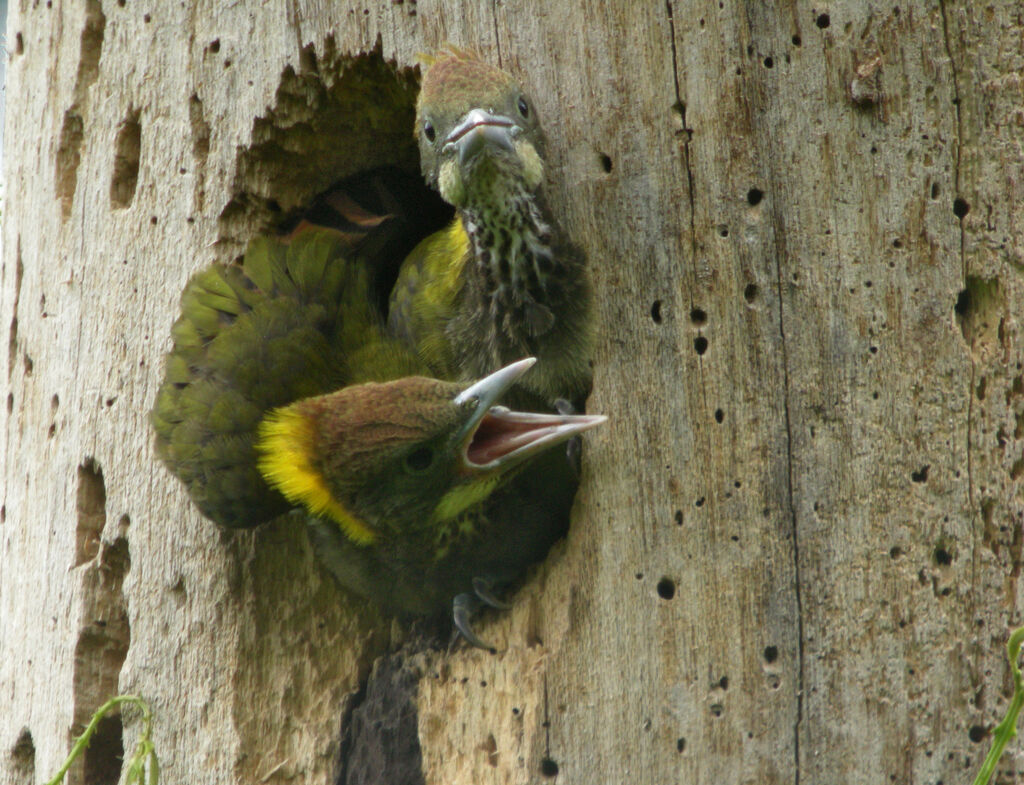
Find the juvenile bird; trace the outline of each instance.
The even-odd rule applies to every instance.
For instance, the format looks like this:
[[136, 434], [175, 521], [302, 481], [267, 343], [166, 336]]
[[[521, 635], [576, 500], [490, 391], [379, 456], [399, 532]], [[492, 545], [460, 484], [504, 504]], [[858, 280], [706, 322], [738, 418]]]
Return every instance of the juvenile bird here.
[[182, 312], [172, 331], [174, 343], [153, 412], [157, 452], [206, 516], [225, 527], [251, 527], [293, 508], [304, 511], [316, 552], [341, 584], [398, 614], [432, 614], [453, 601], [457, 626], [471, 642], [481, 645], [467, 623], [474, 593], [495, 605], [486, 586], [515, 578], [562, 534], [574, 485], [538, 487], [534, 476], [517, 472], [544, 451], [603, 421], [604, 417], [517, 413], [494, 404], [534, 364], [532, 359], [510, 364], [473, 385], [426, 378], [421, 359], [387, 333], [369, 294], [365, 269], [335, 233], [309, 229], [290, 241], [264, 237], [253, 241], [241, 265], [214, 265], [194, 277], [182, 295]]
[[431, 614], [453, 602], [457, 625], [470, 642], [482, 646], [467, 624], [473, 592], [494, 605], [487, 587], [510, 581], [545, 554], [559, 534], [551, 519], [566, 516], [573, 489], [522, 497], [516, 469], [545, 450], [603, 421], [603, 417], [521, 413], [494, 404], [534, 362], [532, 358], [508, 366], [470, 386], [418, 377], [346, 387], [329, 395], [306, 399], [270, 413], [260, 426], [256, 447], [262, 475], [290, 501], [311, 513], [310, 535], [318, 554], [342, 585], [374, 599], [387, 611], [405, 614]]
[[258, 237], [249, 246], [242, 265], [214, 264], [194, 276], [181, 295], [181, 314], [172, 328], [173, 346], [167, 357], [165, 375], [152, 412], [157, 454], [185, 485], [200, 511], [219, 524], [231, 528], [255, 526], [291, 508], [279, 493], [271, 490], [257, 470], [254, 440], [259, 423], [270, 409], [361, 382], [389, 380], [424, 372], [422, 363], [398, 342], [385, 336], [379, 315], [367, 296], [366, 270], [348, 258], [346, 245], [333, 233], [313, 229], [289, 243], [270, 237]]
[[388, 323], [389, 332], [414, 348], [432, 373], [443, 378], [471, 379], [522, 356], [537, 356], [538, 368], [521, 383], [533, 405], [551, 406], [558, 398], [580, 403], [590, 388], [590, 287], [580, 251], [570, 243], [549, 210], [542, 189], [544, 178], [543, 140], [533, 103], [511, 75], [464, 51], [451, 49], [440, 52], [425, 73], [417, 105], [416, 126], [424, 177], [457, 212], [450, 226], [425, 238], [405, 259], [391, 295]]

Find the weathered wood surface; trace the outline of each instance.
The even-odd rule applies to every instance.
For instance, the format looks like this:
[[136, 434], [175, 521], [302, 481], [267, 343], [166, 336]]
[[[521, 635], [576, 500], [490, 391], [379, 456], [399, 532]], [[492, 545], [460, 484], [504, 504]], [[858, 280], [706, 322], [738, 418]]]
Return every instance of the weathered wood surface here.
[[[346, 148], [329, 134], [352, 128], [367, 139], [356, 93], [336, 83], [342, 56], [375, 48], [402, 70], [444, 41], [471, 47], [522, 76], [546, 126], [553, 203], [588, 254], [598, 293], [599, 334], [591, 408], [614, 418], [587, 438], [583, 483], [570, 534], [516, 597], [515, 611], [480, 624], [500, 655], [462, 649], [417, 655], [393, 680], [411, 687], [424, 783], [966, 782], [977, 768], [1009, 692], [1002, 648], [1008, 626], [1021, 623], [1018, 596], [1024, 525], [1024, 382], [1020, 302], [1024, 302], [1024, 14], [1016, 1], [973, 2], [691, 3], [336, 2], [174, 4], [111, 0], [68, 3], [21, 0], [10, 10], [1, 311], [9, 347], [0, 360], [7, 404], [0, 431], [0, 783], [45, 782], [93, 707], [115, 690], [141, 694], [153, 704], [163, 783], [332, 783], [339, 770], [340, 728], [358, 686], [394, 636], [387, 622], [339, 594], [312, 562], [301, 533], [285, 525], [224, 538], [191, 508], [180, 487], [154, 460], [147, 420], [181, 287], [196, 268], [235, 254], [277, 207], [289, 209], [352, 168], [384, 160], [415, 166], [408, 129], [386, 112], [376, 118], [377, 144]], [[106, 783], [122, 730], [114, 721], [73, 781]], [[404, 70], [389, 99], [399, 106], [414, 90], [414, 73]], [[123, 746], [131, 750], [139, 724], [127, 715]]]

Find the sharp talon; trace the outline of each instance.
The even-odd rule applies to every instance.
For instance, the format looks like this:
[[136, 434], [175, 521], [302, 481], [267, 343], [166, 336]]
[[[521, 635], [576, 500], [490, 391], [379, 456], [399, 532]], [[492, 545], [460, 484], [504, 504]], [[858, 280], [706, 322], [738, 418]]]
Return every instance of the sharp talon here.
[[455, 596], [453, 603], [453, 621], [456, 629], [470, 645], [487, 650], [493, 653], [497, 650], [483, 641], [473, 632], [470, 622], [471, 615], [480, 606], [480, 601], [476, 596], [466, 593], [462, 593]]
[[553, 405], [555, 409], [559, 414], [564, 416], [577, 414], [576, 408], [566, 399], [562, 398], [558, 398], [554, 400]]
[[[566, 442], [566, 456], [575, 477], [579, 479], [581, 468], [582, 438], [578, 435], [573, 437]], [[559, 414], [565, 416], [578, 414], [577, 410], [567, 399], [561, 398], [553, 400], [553, 406]]]
[[492, 585], [487, 579], [477, 577], [473, 579], [472, 583], [475, 594], [483, 603], [490, 607], [501, 610], [506, 610], [511, 609], [512, 605], [498, 599], [492, 592]]

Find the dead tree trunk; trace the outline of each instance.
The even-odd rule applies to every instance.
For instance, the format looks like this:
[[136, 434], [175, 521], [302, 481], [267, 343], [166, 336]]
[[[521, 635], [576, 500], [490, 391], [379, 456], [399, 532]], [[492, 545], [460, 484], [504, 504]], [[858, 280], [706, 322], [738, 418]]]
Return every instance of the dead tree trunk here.
[[[477, 783], [964, 782], [975, 772], [1009, 691], [1001, 646], [1018, 610], [1024, 522], [1024, 359], [1020, 303], [1024, 301], [1024, 20], [1018, 3], [834, 1], [830, 4], [738, 2], [597, 3], [447, 0], [269, 4], [20, 1], [10, 11], [1, 310], [9, 341], [0, 366], [7, 406], [0, 424], [0, 783], [42, 783], [58, 766], [93, 708], [116, 691], [140, 694], [154, 707], [163, 783], [372, 783]], [[546, 127], [555, 210], [587, 254], [598, 292], [599, 339], [590, 409], [613, 416], [589, 441], [571, 533], [515, 597], [515, 609], [480, 626], [500, 654], [461, 649], [379, 660], [394, 638], [388, 622], [339, 592], [313, 562], [303, 537], [284, 525], [222, 537], [153, 457], [148, 419], [182, 286], [195, 269], [236, 255], [250, 237], [342, 176], [378, 163], [417, 168], [410, 123], [418, 54], [448, 42], [472, 48], [523, 77]], [[113, 783], [139, 729], [136, 716], [108, 721], [69, 783]], [[390, 724], [398, 743], [378, 748], [380, 723]]]

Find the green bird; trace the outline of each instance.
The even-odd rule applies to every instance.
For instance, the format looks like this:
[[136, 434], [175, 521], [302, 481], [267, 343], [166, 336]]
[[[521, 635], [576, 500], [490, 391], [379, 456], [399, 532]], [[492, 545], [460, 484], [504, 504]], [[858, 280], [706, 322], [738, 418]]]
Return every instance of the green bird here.
[[541, 453], [604, 421], [604, 417], [522, 413], [495, 404], [534, 363], [531, 358], [507, 366], [472, 385], [427, 378], [421, 358], [387, 332], [369, 290], [367, 270], [337, 233], [308, 229], [289, 242], [265, 236], [252, 242], [241, 265], [214, 265], [196, 275], [185, 289], [162, 384], [152, 414], [158, 456], [184, 484], [201, 512], [228, 528], [251, 527], [296, 508], [305, 516], [316, 553], [342, 585], [399, 615], [425, 615], [453, 606], [457, 627], [473, 645], [483, 645], [468, 624], [478, 599], [497, 606], [487, 586], [513, 580], [563, 533], [575, 483], [549, 484], [523, 467], [547, 457]]
[[257, 469], [254, 436], [268, 410], [352, 384], [393, 379], [424, 372], [421, 362], [403, 346], [383, 333], [380, 316], [367, 297], [366, 270], [348, 260], [349, 247], [337, 234], [313, 229], [289, 243], [270, 237], [259, 237], [250, 244], [241, 265], [214, 264], [196, 275], [185, 288], [181, 300], [181, 315], [172, 328], [173, 347], [167, 356], [165, 374], [152, 413], [157, 453], [185, 485], [198, 508], [213, 521], [230, 528], [252, 527], [291, 509], [281, 495], [269, 488]]
[[572, 497], [572, 486], [525, 495], [532, 473], [515, 477], [516, 470], [538, 454], [603, 421], [603, 417], [521, 413], [494, 404], [536, 362], [531, 358], [508, 366], [470, 386], [417, 377], [347, 387], [326, 396], [310, 398], [271, 412], [261, 424], [256, 446], [262, 475], [293, 503], [311, 513], [310, 535], [318, 555], [343, 586], [373, 599], [388, 612], [427, 616], [453, 603], [457, 627], [472, 644], [487, 647], [473, 633], [468, 622], [477, 598], [503, 608], [490, 594], [490, 586], [514, 580], [527, 566], [542, 558], [560, 533], [551, 523], [553, 513], [563, 520]]
[[512, 76], [461, 50], [439, 52], [424, 76], [417, 104], [416, 128], [424, 177], [457, 212], [451, 224], [423, 240], [404, 260], [391, 295], [388, 322], [389, 332], [413, 348], [433, 374], [443, 378], [469, 380], [523, 356], [537, 356], [539, 366], [520, 385], [529, 397], [517, 396], [513, 399], [551, 407], [559, 398], [579, 404], [590, 389], [591, 291], [581, 252], [565, 236], [548, 208], [541, 186], [545, 177], [542, 134], [532, 102]]

